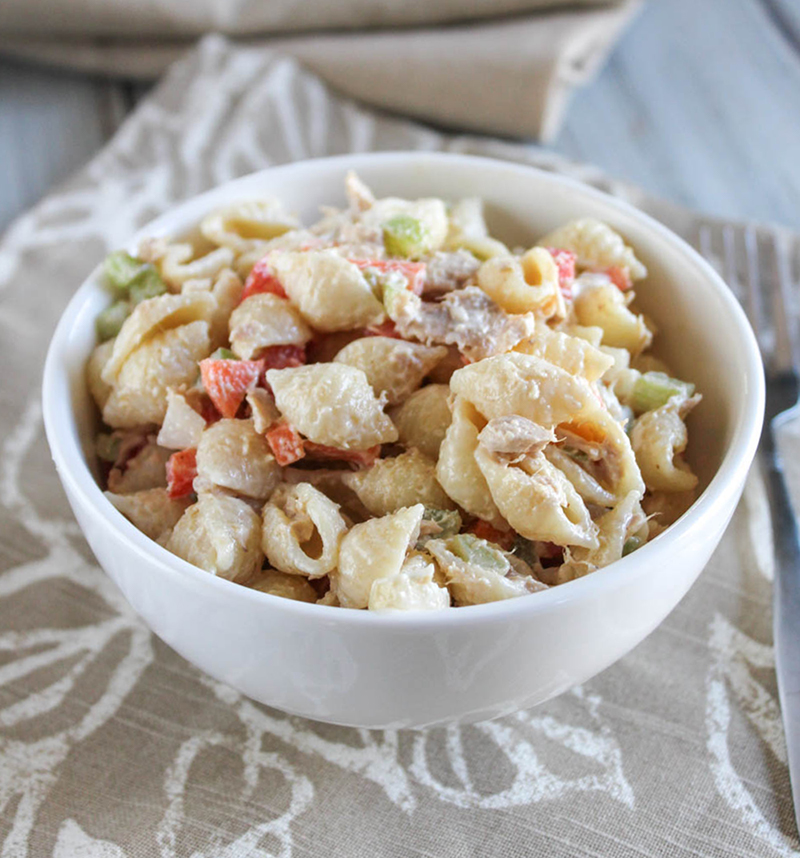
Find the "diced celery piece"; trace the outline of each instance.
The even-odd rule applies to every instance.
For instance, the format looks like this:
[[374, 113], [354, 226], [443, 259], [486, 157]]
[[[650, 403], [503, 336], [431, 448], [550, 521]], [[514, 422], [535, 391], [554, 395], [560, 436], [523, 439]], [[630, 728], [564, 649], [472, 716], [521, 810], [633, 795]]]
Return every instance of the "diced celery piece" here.
[[590, 461], [588, 454], [584, 451], [568, 447], [564, 447], [563, 452], [567, 454], [574, 461], [582, 465], [587, 465]]
[[102, 460], [109, 462], [115, 462], [118, 456], [121, 445], [121, 439], [117, 435], [102, 433], [97, 435], [95, 447], [98, 457]]
[[623, 558], [624, 557], [640, 548], [643, 543], [641, 539], [635, 536], [629, 538], [624, 544], [622, 554]]
[[132, 307], [129, 301], [122, 300], [118, 300], [101, 312], [96, 319], [96, 330], [101, 341], [106, 341], [116, 336], [119, 332], [124, 322], [130, 314]]
[[392, 279], [382, 283], [382, 302], [387, 314], [391, 319], [395, 319], [397, 315], [396, 299], [403, 293], [407, 291], [405, 283], [401, 284], [397, 279]]
[[384, 302], [400, 292], [406, 290], [408, 286], [408, 280], [403, 274], [397, 271], [383, 271], [370, 265], [361, 270], [363, 276], [376, 298], [380, 301]]
[[416, 545], [419, 550], [430, 538], [445, 539], [456, 535], [462, 527], [461, 515], [456, 510], [447, 510], [430, 507], [426, 507], [424, 512], [420, 535]]
[[383, 225], [383, 235], [385, 250], [392, 256], [410, 258], [417, 257], [423, 254], [425, 249], [426, 232], [421, 222], [416, 218], [403, 214], [399, 214], [386, 221]]
[[142, 262], [124, 251], [114, 251], [105, 258], [104, 265], [104, 273], [107, 284], [113, 291], [126, 294], [132, 280], [138, 273], [142, 266]]
[[367, 266], [367, 267], [362, 269], [361, 273], [375, 296], [378, 300], [382, 300], [382, 286], [380, 274], [376, 268]]
[[532, 567], [538, 562], [538, 557], [533, 542], [517, 534], [512, 551], [514, 555]]
[[129, 284], [129, 295], [134, 304], [137, 304], [144, 300], [163, 294], [167, 291], [166, 285], [155, 267], [148, 263], [141, 266], [138, 272], [132, 279]]
[[665, 405], [672, 397], [677, 396], [687, 398], [693, 395], [695, 388], [693, 384], [673, 378], [661, 372], [652, 371], [642, 374], [635, 382], [632, 393], [631, 405], [635, 413], [642, 413]]
[[230, 350], [226, 348], [218, 348], [210, 357], [210, 359], [217, 360], [238, 360], [237, 356]]
[[441, 528], [441, 537], [445, 538], [456, 535], [459, 531], [461, 527], [461, 517], [458, 511], [441, 509], [430, 507], [426, 507], [423, 516], [423, 520], [432, 521]]
[[456, 535], [447, 540], [447, 544], [451, 552], [466, 562], [488, 569], [505, 573], [509, 567], [509, 562], [500, 550], [491, 546], [490, 543], [471, 534], [466, 533]]
[[140, 260], [123, 251], [115, 251], [107, 256], [104, 265], [104, 271], [106, 282], [110, 289], [121, 297], [126, 296], [130, 298], [133, 303], [137, 304], [146, 299], [162, 294], [167, 291], [167, 287], [156, 268], [150, 263], [144, 263]]

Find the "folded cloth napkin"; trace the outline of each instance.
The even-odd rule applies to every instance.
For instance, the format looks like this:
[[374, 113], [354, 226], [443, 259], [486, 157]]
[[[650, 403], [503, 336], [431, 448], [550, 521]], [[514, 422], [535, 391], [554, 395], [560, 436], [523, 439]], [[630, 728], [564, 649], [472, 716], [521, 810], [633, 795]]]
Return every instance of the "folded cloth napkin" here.
[[200, 34], [211, 29], [270, 46], [297, 58], [343, 93], [378, 107], [453, 127], [549, 140], [557, 134], [571, 91], [596, 73], [641, 0], [584, 0], [583, 4], [558, 0], [445, 0], [438, 2], [391, 0], [365, 4], [362, 0], [303, 0], [277, 0], [267, 3], [221, 3], [216, 0], [128, 0], [101, 4], [91, 0], [5, 0], [0, 5], [0, 52], [70, 67], [136, 77], [153, 77], [161, 73]]
[[[302, 158], [376, 149], [441, 149], [513, 159], [571, 175], [636, 203], [688, 236], [696, 226], [694, 215], [535, 149], [470, 137], [448, 137], [405, 121], [378, 116], [332, 95], [316, 76], [269, 50], [235, 47], [213, 36], [175, 66], [84, 171], [13, 224], [0, 243], [0, 342], [13, 372], [4, 373], [0, 414], [0, 561], [0, 855], [97, 858], [280, 856], [587, 856], [695, 858], [798, 855], [776, 692], [770, 622], [770, 577], [763, 502], [755, 480], [718, 551], [686, 599], [640, 647], [590, 682], [541, 706], [493, 722], [410, 733], [323, 726], [258, 705], [192, 667], [150, 634], [88, 552], [59, 487], [42, 432], [39, 381], [47, 340], [66, 301], [107, 250], [121, 244], [145, 221], [188, 196], [258, 168]], [[800, 240], [789, 235], [796, 259], [800, 262]]]

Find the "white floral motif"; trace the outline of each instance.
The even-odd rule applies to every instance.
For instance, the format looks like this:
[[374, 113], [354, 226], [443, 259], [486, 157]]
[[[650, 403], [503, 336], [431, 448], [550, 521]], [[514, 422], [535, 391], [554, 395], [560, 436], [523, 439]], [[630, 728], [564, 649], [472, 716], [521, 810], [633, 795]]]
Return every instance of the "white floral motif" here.
[[96, 839], [87, 834], [74, 819], [67, 819], [60, 827], [52, 858], [125, 858], [125, 854], [121, 848], [109, 841]]
[[[455, 725], [442, 730], [413, 733], [412, 763], [406, 768], [400, 760], [400, 734], [395, 731], [352, 730], [360, 745], [324, 739], [304, 719], [277, 716], [254, 704], [232, 689], [209, 678], [203, 679], [219, 698], [233, 707], [241, 721], [251, 730], [272, 735], [304, 753], [316, 755], [345, 770], [359, 774], [379, 785], [390, 800], [410, 815], [418, 804], [412, 789], [412, 778], [421, 786], [431, 790], [439, 799], [461, 807], [508, 808], [557, 798], [575, 792], [599, 791], [631, 808], [635, 805], [633, 791], [623, 772], [621, 750], [607, 725], [601, 722], [599, 712], [601, 698], [578, 687], [570, 692], [598, 727], [592, 730], [560, 722], [535, 710], [522, 712], [499, 720], [470, 725], [494, 742], [497, 752], [516, 770], [512, 784], [502, 791], [487, 795], [477, 789], [470, 778], [464, 747], [463, 726]], [[539, 737], [559, 744], [590, 761], [592, 772], [573, 779], [563, 778], [547, 769], [537, 755], [534, 742]], [[443, 734], [446, 753], [453, 771], [460, 783], [460, 788], [449, 787], [435, 778], [428, 764], [426, 749], [431, 736], [438, 740]]]
[[379, 785], [390, 800], [407, 813], [414, 810], [416, 803], [407, 773], [399, 761], [399, 734], [395, 731], [373, 731], [362, 729], [352, 729], [362, 743], [358, 746], [326, 739], [316, 733], [304, 719], [290, 716], [282, 717], [275, 715], [269, 710], [256, 705], [230, 687], [217, 682], [209, 677], [203, 677], [204, 683], [212, 689], [218, 698], [234, 708], [239, 719], [252, 733], [272, 735], [305, 754], [318, 756], [344, 770], [358, 774]]
[[[587, 713], [601, 726], [595, 731], [560, 722], [535, 710], [523, 711], [499, 720], [476, 724], [471, 727], [490, 739], [515, 769], [513, 781], [510, 786], [499, 792], [487, 794], [477, 789], [470, 776], [463, 740], [463, 727], [456, 725], [446, 728], [446, 747], [452, 770], [460, 783], [460, 788], [449, 787], [435, 778], [428, 765], [425, 752], [426, 737], [423, 733], [415, 737], [413, 763], [410, 770], [420, 783], [430, 788], [442, 799], [462, 807], [505, 808], [558, 798], [571, 792], [600, 791], [632, 808], [634, 804], [634, 795], [622, 769], [621, 750], [608, 727], [600, 722], [598, 711], [601, 701], [599, 696], [587, 693], [582, 687], [569, 692], [584, 703]], [[555, 742], [601, 767], [601, 773], [586, 774], [573, 779], [563, 778], [548, 770], [537, 754], [534, 742], [539, 736]]]
[[[254, 858], [290, 858], [292, 851], [291, 822], [310, 806], [313, 796], [313, 788], [308, 778], [299, 774], [279, 755], [260, 750], [261, 733], [248, 728], [246, 739], [243, 746], [231, 737], [215, 732], [206, 732], [193, 736], [182, 744], [166, 776], [165, 791], [169, 803], [156, 835], [162, 858], [174, 858], [179, 835], [184, 819], [183, 804], [191, 766], [201, 750], [210, 747], [225, 747], [244, 760], [244, 786], [239, 797], [242, 802], [250, 800], [258, 783], [259, 774], [265, 769], [278, 770], [290, 785], [291, 797], [288, 809], [276, 818], [253, 826], [242, 835], [226, 845], [213, 841], [202, 851], [195, 851], [191, 858], [236, 858], [242, 854]], [[269, 834], [279, 839], [280, 851], [276, 853], [263, 850], [258, 844]]]
[[[54, 710], [66, 700], [79, 678], [97, 662], [113, 640], [123, 633], [129, 636], [128, 651], [114, 667], [98, 700], [87, 708], [80, 719], [60, 731], [32, 741], [0, 737], [0, 814], [18, 797], [11, 827], [0, 852], [2, 858], [25, 856], [38, 813], [57, 780], [60, 766], [73, 748], [112, 719], [153, 659], [152, 638], [109, 578], [71, 546], [67, 537], [79, 534], [73, 521], [43, 519], [22, 491], [21, 467], [24, 458], [41, 431], [41, 414], [37, 395], [23, 413], [18, 429], [5, 440], [0, 492], [5, 506], [16, 515], [17, 520], [46, 545], [49, 553], [42, 559], [16, 567], [0, 576], [0, 600], [38, 583], [67, 578], [101, 597], [113, 614], [108, 619], [76, 628], [45, 628], [0, 633], [0, 654], [18, 654], [0, 666], [0, 689], [43, 668], [70, 664], [52, 683], [0, 710], [0, 726], [15, 726]], [[309, 779], [294, 770], [280, 755], [259, 750], [263, 731], [258, 724], [258, 710], [243, 699], [240, 720], [247, 730], [244, 742], [218, 733], [200, 733], [180, 745], [165, 780], [166, 810], [156, 835], [162, 858], [174, 858], [180, 840], [184, 794], [192, 761], [204, 747], [223, 746], [243, 759], [245, 783], [240, 798], [248, 801], [264, 768], [278, 770], [291, 787], [290, 806], [277, 818], [255, 825], [229, 845], [212, 844], [212, 852], [195, 852], [193, 858], [232, 858], [243, 853], [258, 858], [288, 858], [292, 853], [291, 822], [310, 805], [314, 790]], [[54, 855], [94, 858], [121, 858], [125, 855], [115, 844], [90, 838], [74, 820], [66, 820], [59, 830]], [[268, 852], [258, 846], [267, 834], [279, 839], [279, 853]]]
[[778, 760], [786, 764], [787, 754], [778, 703], [772, 696], [752, 675], [751, 668], [774, 670], [774, 648], [752, 640], [718, 613], [711, 624], [709, 644], [712, 660], [706, 686], [707, 693], [706, 714], [707, 746], [712, 759], [711, 768], [718, 791], [724, 800], [740, 817], [743, 823], [779, 856], [795, 856], [799, 854], [790, 841], [768, 822], [746, 785], [746, 781], [737, 772], [731, 757], [729, 738], [731, 707], [727, 687], [729, 685], [742, 711]]
[[58, 775], [58, 769], [72, 749], [112, 718], [153, 657], [150, 635], [137, 620], [122, 595], [97, 566], [89, 566], [67, 539], [78, 530], [72, 521], [43, 519], [22, 492], [20, 474], [24, 457], [41, 429], [38, 396], [29, 403], [17, 428], [5, 441], [0, 495], [5, 506], [30, 533], [41, 539], [49, 551], [45, 558], [16, 567], [0, 576], [0, 598], [8, 597], [36, 583], [66, 577], [100, 596], [114, 613], [110, 619], [78, 628], [48, 628], [0, 633], [0, 652], [17, 654], [0, 667], [0, 689], [47, 666], [56, 667], [69, 658], [72, 665], [51, 684], [0, 711], [0, 726], [13, 726], [48, 713], [63, 702], [78, 680], [96, 661], [112, 640], [125, 633], [129, 639], [127, 652], [114, 667], [99, 698], [86, 708], [80, 718], [59, 731], [30, 741], [0, 735], [0, 813], [18, 798], [10, 830], [2, 846], [1, 858], [24, 855], [38, 813]]

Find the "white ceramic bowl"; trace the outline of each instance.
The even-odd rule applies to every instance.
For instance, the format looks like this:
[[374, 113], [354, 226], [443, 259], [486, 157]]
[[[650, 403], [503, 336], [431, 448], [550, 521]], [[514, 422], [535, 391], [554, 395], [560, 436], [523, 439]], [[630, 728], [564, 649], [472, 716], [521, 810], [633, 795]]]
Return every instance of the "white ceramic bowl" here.
[[638, 302], [659, 324], [658, 352], [705, 395], [702, 405], [691, 417], [691, 451], [706, 489], [688, 513], [667, 531], [626, 558], [588, 577], [528, 597], [429, 614], [383, 615], [299, 603], [260, 593], [212, 576], [174, 556], [143, 535], [106, 500], [94, 479], [91, 446], [97, 420], [84, 381], [84, 364], [95, 342], [94, 317], [107, 302], [97, 269], [71, 300], [52, 339], [44, 374], [44, 421], [54, 461], [76, 516], [98, 560], [153, 631], [193, 664], [255, 699], [285, 711], [328, 722], [369, 727], [421, 727], [449, 721], [485, 719], [538, 704], [597, 674], [642, 641], [678, 603], [706, 564], [731, 518], [757, 445], [763, 414], [763, 381], [759, 352], [746, 318], [724, 283], [701, 257], [667, 229], [631, 207], [572, 180], [516, 164], [466, 156], [426, 153], [357, 154], [276, 167], [233, 181], [178, 206], [132, 237], [131, 251], [142, 236], [188, 233], [206, 212], [233, 201], [274, 193], [311, 223], [319, 205], [343, 202], [343, 176], [352, 167], [381, 195], [484, 198], [492, 231], [512, 244], [522, 243], [576, 216], [600, 217], [622, 232], [651, 270]]

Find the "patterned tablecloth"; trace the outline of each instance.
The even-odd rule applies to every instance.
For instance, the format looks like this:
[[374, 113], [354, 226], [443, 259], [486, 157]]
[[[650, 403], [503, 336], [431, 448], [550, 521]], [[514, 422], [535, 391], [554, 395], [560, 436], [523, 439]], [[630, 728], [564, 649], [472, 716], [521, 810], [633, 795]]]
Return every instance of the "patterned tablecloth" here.
[[149, 858], [153, 856], [509, 856], [798, 856], [773, 667], [768, 525], [759, 481], [752, 479], [725, 539], [696, 586], [657, 631], [627, 657], [588, 683], [540, 707], [490, 723], [410, 733], [326, 727], [269, 709], [202, 675], [149, 633], [89, 554], [60, 489], [41, 426], [40, 377], [47, 340], [69, 296], [107, 249], [123, 243], [138, 226], [184, 197], [270, 164], [337, 153], [378, 149], [444, 149], [520, 160], [573, 175], [631, 200], [689, 237], [697, 225], [693, 216], [546, 153], [488, 140], [442, 135], [404, 121], [380, 117], [331, 95], [318, 79], [283, 57], [210, 38], [174, 68], [101, 153], [75, 178], [14, 224], [0, 244], [0, 334], [5, 365], [2, 385], [0, 487], [0, 857], [54, 855], [58, 858]]

